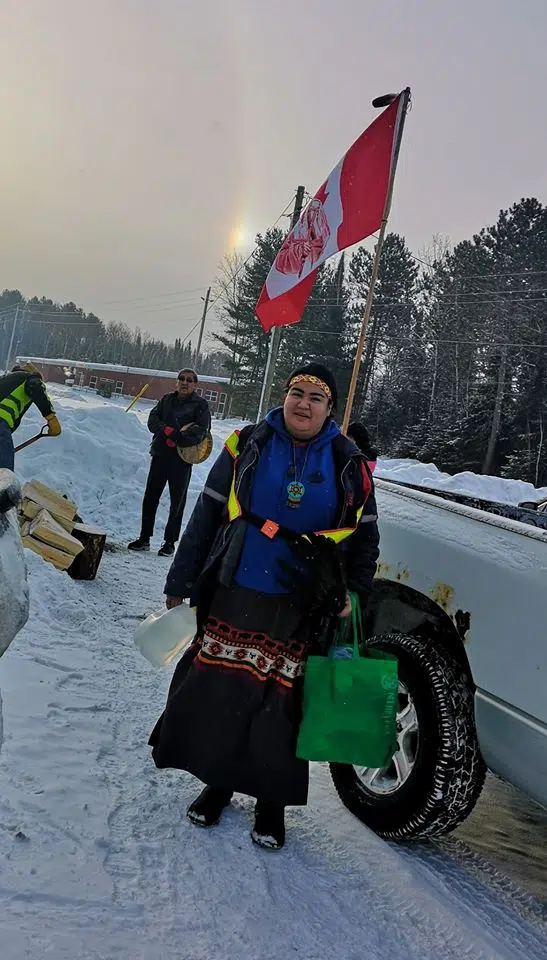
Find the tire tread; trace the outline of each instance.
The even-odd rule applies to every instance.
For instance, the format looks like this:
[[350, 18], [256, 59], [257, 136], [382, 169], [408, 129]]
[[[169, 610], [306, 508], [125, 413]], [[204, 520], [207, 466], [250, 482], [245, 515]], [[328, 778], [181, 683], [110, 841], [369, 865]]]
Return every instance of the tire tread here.
[[450, 832], [466, 819], [474, 807], [481, 793], [486, 773], [486, 767], [479, 748], [475, 726], [473, 689], [470, 678], [447, 650], [432, 646], [430, 641], [417, 636], [398, 634], [386, 634], [370, 639], [369, 648], [376, 647], [396, 655], [398, 650], [404, 650], [430, 682], [436, 706], [440, 746], [434, 768], [432, 783], [422, 807], [413, 816], [406, 816], [402, 808], [399, 826], [370, 824], [371, 804], [364, 801], [365, 795], [354, 768], [339, 764], [330, 764], [331, 776], [340, 799], [352, 813], [386, 839], [399, 841], [437, 836]]

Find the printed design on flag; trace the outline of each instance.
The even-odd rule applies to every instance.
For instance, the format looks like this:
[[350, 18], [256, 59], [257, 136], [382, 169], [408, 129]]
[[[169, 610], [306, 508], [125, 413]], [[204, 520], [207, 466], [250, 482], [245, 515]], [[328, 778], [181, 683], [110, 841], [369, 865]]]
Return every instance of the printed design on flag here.
[[340, 192], [341, 161], [307, 206], [298, 223], [285, 240], [274, 262], [266, 281], [265, 288], [270, 298], [281, 295], [312, 274], [331, 256], [338, 252], [338, 229], [343, 219], [343, 213]]
[[326, 213], [321, 199], [317, 196], [309, 204], [300, 220], [279, 251], [275, 263], [275, 267], [280, 273], [288, 275], [296, 275], [300, 278], [305, 266], [309, 263], [310, 270], [314, 268], [320, 259], [330, 238], [331, 233]]

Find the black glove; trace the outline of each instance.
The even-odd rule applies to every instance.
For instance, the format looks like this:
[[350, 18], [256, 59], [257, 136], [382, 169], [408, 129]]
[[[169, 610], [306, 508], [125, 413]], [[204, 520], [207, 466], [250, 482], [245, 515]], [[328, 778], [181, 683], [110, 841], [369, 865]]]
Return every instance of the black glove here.
[[278, 560], [278, 581], [283, 588], [287, 590], [293, 604], [305, 614], [317, 621], [338, 616], [344, 607], [346, 600], [347, 590], [344, 573], [336, 546], [330, 539], [314, 534], [309, 534], [298, 539], [291, 545], [292, 561]]

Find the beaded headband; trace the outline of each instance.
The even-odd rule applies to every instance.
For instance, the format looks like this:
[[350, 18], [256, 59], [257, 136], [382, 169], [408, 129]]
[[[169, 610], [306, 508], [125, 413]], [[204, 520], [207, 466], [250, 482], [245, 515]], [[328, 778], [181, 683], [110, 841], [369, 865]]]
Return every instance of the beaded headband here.
[[299, 383], [304, 382], [311, 383], [319, 387], [326, 395], [330, 401], [332, 398], [332, 393], [330, 388], [324, 381], [317, 377], [312, 375], [301, 374], [293, 377], [289, 383], [289, 389]]

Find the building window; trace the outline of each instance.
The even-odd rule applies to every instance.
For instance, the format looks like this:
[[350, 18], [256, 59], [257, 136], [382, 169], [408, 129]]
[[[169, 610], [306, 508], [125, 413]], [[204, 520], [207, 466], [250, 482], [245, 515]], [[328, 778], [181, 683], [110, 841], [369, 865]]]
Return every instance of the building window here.
[[227, 393], [221, 393], [219, 399], [217, 410], [217, 414], [220, 416], [224, 415], [227, 397]]
[[196, 388], [195, 392], [196, 392], [197, 395], [202, 396], [203, 394], [203, 392], [201, 388]]
[[120, 395], [123, 393], [123, 389], [124, 385], [123, 381], [116, 381], [115, 392], [116, 394]]
[[213, 403], [217, 401], [218, 397], [218, 391], [206, 390], [205, 393], [205, 398], [207, 402]]
[[89, 383], [89, 387], [93, 389], [96, 388], [98, 380], [97, 376], [93, 375], [94, 376], [90, 376]]

